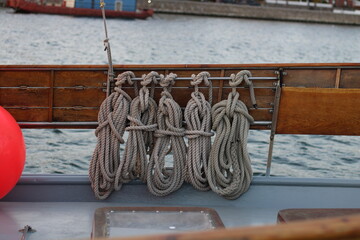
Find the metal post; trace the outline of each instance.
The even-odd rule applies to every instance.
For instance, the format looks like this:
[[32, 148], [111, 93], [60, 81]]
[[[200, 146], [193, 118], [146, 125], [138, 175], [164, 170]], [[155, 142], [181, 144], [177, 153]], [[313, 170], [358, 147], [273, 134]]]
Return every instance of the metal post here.
[[281, 92], [282, 78], [281, 80], [282, 76], [283, 73], [281, 69], [275, 73], [279, 74], [278, 75], [278, 81], [276, 82], [276, 86], [273, 112], [271, 129], [269, 147], [267, 163], [266, 170], [266, 176], [268, 177], [270, 176], [270, 172], [272, 159], [274, 140], [277, 123], [279, 108]]

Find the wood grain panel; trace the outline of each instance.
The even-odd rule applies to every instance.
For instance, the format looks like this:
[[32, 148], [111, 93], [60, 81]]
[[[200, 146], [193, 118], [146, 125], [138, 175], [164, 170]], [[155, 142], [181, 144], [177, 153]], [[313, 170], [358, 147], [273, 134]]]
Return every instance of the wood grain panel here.
[[285, 70], [286, 74], [283, 78], [283, 83], [287, 87], [298, 87], [321, 88], [334, 88], [336, 79], [336, 69], [289, 69]]
[[80, 90], [75, 89], [71, 88], [55, 88], [54, 91], [54, 107], [72, 107], [76, 106], [89, 107], [99, 107], [104, 99], [105, 99], [105, 93], [100, 89], [95, 88], [91, 88]]
[[54, 108], [53, 111], [53, 121], [58, 122], [88, 122], [97, 121], [98, 111], [100, 110], [96, 109], [84, 109], [64, 108]]
[[50, 71], [16, 71], [8, 70], [6, 71], [0, 71], [0, 86], [3, 87], [17, 87], [21, 86], [36, 87], [49, 87], [50, 85]]
[[286, 87], [282, 89], [276, 133], [285, 134], [308, 134], [331, 135], [360, 135], [360, 89], [330, 89], [308, 88], [294, 88]]
[[[275, 92], [273, 89], [269, 89], [257, 88], [259, 89], [254, 89], [255, 97], [258, 107], [259, 108], [272, 108], [272, 103], [274, 103]], [[240, 94], [240, 100], [245, 103], [248, 108], [253, 108], [253, 107], [250, 96], [250, 92], [248, 88], [238, 88], [237, 90]], [[229, 88], [224, 88], [223, 91], [223, 99], [227, 99], [228, 94], [233, 90]]]
[[49, 88], [29, 88], [25, 89], [13, 88], [0, 88], [0, 105], [4, 106], [5, 107], [48, 107], [49, 100], [48, 98], [49, 92]]
[[57, 87], [73, 87], [77, 86], [94, 87], [103, 87], [103, 83], [106, 82], [107, 76], [103, 71], [90, 70], [84, 71], [78, 70], [68, 71], [64, 70], [58, 71], [60, 70], [56, 71], [55, 70], [54, 82], [54, 86]]
[[360, 69], [343, 69], [341, 72], [340, 88], [360, 88]]
[[18, 108], [6, 108], [7, 111], [19, 122], [44, 122], [48, 121], [48, 108], [26, 108], [22, 109]]
[[272, 112], [270, 110], [266, 109], [250, 109], [249, 112], [249, 114], [253, 117], [255, 121], [271, 121], [272, 119]]

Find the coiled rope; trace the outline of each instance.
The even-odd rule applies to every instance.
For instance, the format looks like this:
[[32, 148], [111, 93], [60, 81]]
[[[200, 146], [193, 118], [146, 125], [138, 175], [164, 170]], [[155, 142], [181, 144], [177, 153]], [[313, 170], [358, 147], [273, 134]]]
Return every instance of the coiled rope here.
[[232, 88], [232, 92], [228, 95], [228, 99], [215, 104], [212, 108], [213, 131], [216, 131], [216, 136], [211, 150], [208, 171], [208, 180], [212, 190], [222, 196], [228, 199], [235, 199], [248, 190], [252, 179], [252, 174], [251, 163], [247, 149], [247, 143], [248, 133], [250, 125], [254, 120], [249, 114], [246, 105], [239, 100], [239, 94], [236, 90], [236, 86], [240, 85], [244, 79], [248, 85], [252, 83], [249, 79], [251, 72], [244, 70], [235, 75], [232, 74], [229, 84]]
[[[125, 129], [129, 133], [124, 152], [123, 159], [119, 168], [119, 172], [117, 176], [116, 182], [127, 183], [134, 179], [139, 178], [141, 181], [146, 182], [146, 171], [148, 163], [148, 154], [151, 154], [153, 146], [153, 134], [157, 127], [156, 119], [157, 105], [153, 98], [155, 85], [159, 82], [155, 79], [160, 77], [158, 73], [153, 71], [147, 75], [142, 76], [143, 80], [141, 82], [142, 87], [139, 91], [139, 95], [131, 101], [130, 112], [128, 119], [130, 122], [130, 126]], [[149, 90], [146, 86], [151, 84], [151, 91], [149, 94]]]
[[[157, 114], [158, 128], [155, 132], [156, 142], [148, 165], [147, 178], [147, 185], [150, 192], [157, 196], [165, 196], [175, 191], [180, 188], [184, 181], [185, 175], [186, 147], [183, 137], [185, 133], [185, 129], [182, 126], [182, 114], [180, 106], [175, 102], [170, 92], [177, 76], [176, 74], [170, 73], [165, 79], [163, 75], [160, 75], [160, 84], [163, 88], [159, 102], [158, 110]], [[165, 156], [171, 152], [173, 153], [173, 166], [171, 170], [165, 167]]]
[[[191, 94], [191, 98], [187, 104], [184, 112], [184, 116], [186, 123], [186, 135], [188, 139], [187, 164], [186, 163], [187, 173], [186, 178], [187, 182], [191, 183], [194, 188], [201, 191], [208, 191], [210, 188], [207, 178], [206, 173], [208, 166], [209, 156], [211, 148], [211, 137], [213, 134], [211, 131], [211, 112], [212, 90], [211, 82], [207, 79], [211, 76], [208, 72], [202, 72], [197, 75], [193, 74], [191, 84], [195, 87], [195, 91]], [[198, 86], [203, 81], [209, 88], [209, 102], [205, 100], [204, 94], [198, 91]]]
[[115, 84], [114, 92], [109, 95], [102, 103], [99, 110], [98, 121], [99, 124], [95, 132], [95, 134], [98, 138], [96, 146], [89, 167], [89, 176], [92, 188], [97, 199], [106, 199], [111, 193], [114, 190], [116, 173], [120, 164], [120, 144], [124, 144], [123, 135], [125, 130], [127, 117], [131, 100], [130, 96], [120, 88], [126, 82], [131, 85], [133, 85], [131, 78], [135, 77], [132, 72], [125, 72], [119, 75]]

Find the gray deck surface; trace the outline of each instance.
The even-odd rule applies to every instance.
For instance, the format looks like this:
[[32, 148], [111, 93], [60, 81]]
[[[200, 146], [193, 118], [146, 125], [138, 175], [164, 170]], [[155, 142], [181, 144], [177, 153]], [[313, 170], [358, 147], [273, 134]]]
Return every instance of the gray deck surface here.
[[[282, 209], [291, 208], [360, 208], [360, 180], [308, 179], [279, 178], [255, 177], [249, 191], [236, 200], [226, 200], [212, 192], [198, 192], [189, 185], [185, 185], [175, 193], [163, 198], [152, 196], [147, 190], [146, 186], [137, 182], [124, 186], [121, 191], [113, 193], [107, 201], [99, 201], [94, 198], [86, 176], [35, 176], [24, 176], [18, 185], [10, 194], [0, 201], [0, 240], [7, 240], [20, 239], [21, 234], [17, 231], [28, 224], [38, 231], [32, 234], [29, 239], [50, 240], [72, 238], [86, 238], [90, 237], [95, 209], [105, 207], [137, 206], [135, 207], [158, 206], [210, 207], [217, 211], [226, 227], [259, 225], [276, 223], [277, 212]], [[134, 232], [123, 230], [123, 237]]]

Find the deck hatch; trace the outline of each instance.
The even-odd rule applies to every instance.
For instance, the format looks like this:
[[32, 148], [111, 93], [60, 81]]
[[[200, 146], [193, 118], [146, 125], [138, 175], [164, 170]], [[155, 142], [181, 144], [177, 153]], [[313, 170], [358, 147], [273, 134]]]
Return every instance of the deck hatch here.
[[153, 234], [184, 232], [192, 231], [209, 230], [225, 227], [215, 210], [209, 208], [193, 207], [107, 207], [105, 208], [100, 208], [95, 211], [92, 234], [92, 238], [105, 237], [118, 237]]

